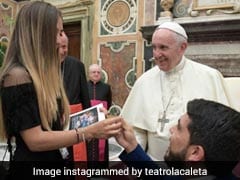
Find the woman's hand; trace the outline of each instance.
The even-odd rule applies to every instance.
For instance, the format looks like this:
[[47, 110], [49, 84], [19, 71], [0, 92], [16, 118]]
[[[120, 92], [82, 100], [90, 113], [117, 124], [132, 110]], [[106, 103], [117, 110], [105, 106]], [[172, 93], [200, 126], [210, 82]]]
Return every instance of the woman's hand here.
[[84, 128], [85, 130], [84, 129], [86, 139], [97, 138], [106, 139], [110, 137], [118, 135], [121, 132], [122, 128], [122, 121], [123, 119], [121, 117], [117, 116], [118, 117], [114, 117], [103, 120], [93, 124]]

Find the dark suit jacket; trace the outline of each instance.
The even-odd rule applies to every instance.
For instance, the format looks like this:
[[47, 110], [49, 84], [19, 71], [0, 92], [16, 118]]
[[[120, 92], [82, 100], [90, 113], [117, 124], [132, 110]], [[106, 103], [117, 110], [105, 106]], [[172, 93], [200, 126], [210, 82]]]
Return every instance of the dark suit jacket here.
[[71, 105], [81, 103], [83, 107], [83, 109], [89, 108], [90, 107], [90, 103], [88, 89], [85, 70], [84, 64], [81, 61], [76, 58], [71, 56], [67, 56], [63, 62], [62, 61], [61, 67], [64, 83], [64, 85], [69, 102]]

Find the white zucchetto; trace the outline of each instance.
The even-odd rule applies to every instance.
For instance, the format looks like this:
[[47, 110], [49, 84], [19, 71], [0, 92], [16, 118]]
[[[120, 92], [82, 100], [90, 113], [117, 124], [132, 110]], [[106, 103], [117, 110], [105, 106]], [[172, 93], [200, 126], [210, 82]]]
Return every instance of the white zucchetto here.
[[186, 32], [182, 26], [175, 22], [165, 22], [161, 24], [155, 29], [168, 29], [182, 36], [187, 39], [188, 39], [188, 37], [186, 33]]

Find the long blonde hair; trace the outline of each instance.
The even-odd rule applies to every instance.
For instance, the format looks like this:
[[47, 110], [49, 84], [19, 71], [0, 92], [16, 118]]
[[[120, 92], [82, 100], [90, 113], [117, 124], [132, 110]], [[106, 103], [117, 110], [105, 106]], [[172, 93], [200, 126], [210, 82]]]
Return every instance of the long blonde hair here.
[[[58, 55], [56, 42], [57, 34], [57, 26], [58, 18], [61, 18], [61, 13], [57, 8], [48, 3], [36, 1], [28, 3], [22, 7], [18, 14], [12, 36], [8, 47], [0, 74], [0, 82], [3, 82], [5, 75], [17, 64], [21, 64], [28, 72], [32, 80], [37, 95], [42, 127], [46, 130], [51, 130], [52, 122], [57, 119], [57, 112], [60, 111], [64, 114], [62, 125], [66, 126], [69, 119], [69, 104], [65, 93], [61, 76], [59, 55]], [[4, 125], [4, 119], [2, 110], [2, 106], [0, 109], [0, 137], [6, 137], [6, 131]], [[62, 110], [58, 109], [57, 99], [60, 98], [62, 103]]]

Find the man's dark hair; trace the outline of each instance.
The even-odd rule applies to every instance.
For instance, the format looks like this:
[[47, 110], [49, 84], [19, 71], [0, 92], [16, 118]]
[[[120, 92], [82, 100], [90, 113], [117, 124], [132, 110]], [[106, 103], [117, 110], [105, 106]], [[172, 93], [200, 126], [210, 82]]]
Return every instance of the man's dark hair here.
[[205, 161], [234, 161], [239, 160], [240, 152], [240, 113], [224, 105], [215, 102], [202, 99], [195, 99], [197, 100], [190, 101], [187, 106], [187, 113], [191, 120], [191, 122], [188, 127], [190, 134], [190, 144], [197, 144], [201, 145], [204, 149], [205, 153]]
[[205, 155], [205, 161], [210, 162], [216, 162], [220, 163], [225, 162], [235, 162], [240, 160], [240, 113], [236, 111], [231, 108], [219, 103], [207, 100], [201, 99], [197, 99], [190, 101], [187, 105], [187, 113], [191, 121], [190, 122], [188, 128], [190, 135], [190, 145], [200, 145], [203, 147]]

